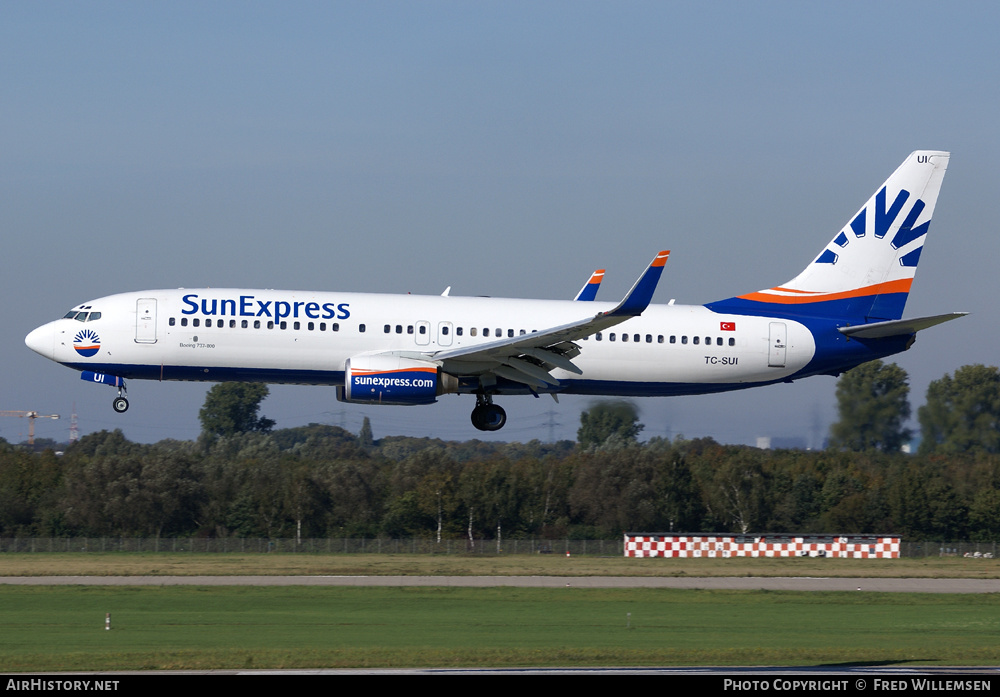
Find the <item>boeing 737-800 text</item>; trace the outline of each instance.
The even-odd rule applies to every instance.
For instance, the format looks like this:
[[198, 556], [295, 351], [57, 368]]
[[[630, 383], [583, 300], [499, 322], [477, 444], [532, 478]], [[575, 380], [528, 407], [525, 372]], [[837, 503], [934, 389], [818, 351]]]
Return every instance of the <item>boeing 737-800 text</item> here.
[[499, 396], [549, 393], [628, 396], [661, 396], [709, 393], [759, 386], [821, 374], [836, 375], [862, 363], [909, 349], [917, 331], [966, 314], [954, 313], [908, 320], [901, 319], [949, 159], [948, 152], [918, 151], [911, 154], [800, 275], [782, 285], [700, 306], [649, 305], [669, 252], [659, 252], [622, 301], [615, 305], [594, 301], [604, 270], [595, 273], [573, 301], [427, 296], [233, 289], [156, 290], [119, 294], [87, 302], [27, 335], [26, 344], [40, 355], [82, 372], [83, 379], [119, 388], [114, 410], [126, 411], [125, 380], [252, 381], [336, 386], [340, 401], [386, 405], [424, 405], [449, 392], [476, 395], [471, 421], [480, 430], [494, 431], [505, 425], [506, 413], [494, 400]]

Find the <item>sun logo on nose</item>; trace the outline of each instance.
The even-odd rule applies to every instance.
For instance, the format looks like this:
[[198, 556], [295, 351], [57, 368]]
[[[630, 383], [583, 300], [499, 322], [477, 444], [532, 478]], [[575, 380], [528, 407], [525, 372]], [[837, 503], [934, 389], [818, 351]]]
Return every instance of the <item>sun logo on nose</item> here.
[[78, 354], [84, 357], [92, 357], [100, 350], [100, 340], [97, 334], [88, 328], [79, 332], [74, 338], [73, 345]]

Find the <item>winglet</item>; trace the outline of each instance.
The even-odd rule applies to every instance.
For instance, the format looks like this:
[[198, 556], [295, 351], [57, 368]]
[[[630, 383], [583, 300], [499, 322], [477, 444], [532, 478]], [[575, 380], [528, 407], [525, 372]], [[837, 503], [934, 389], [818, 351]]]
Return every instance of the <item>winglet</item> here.
[[605, 273], [604, 269], [595, 270], [585, 285], [581, 289], [574, 299], [576, 301], [591, 301], [595, 300], [599, 288]]
[[665, 250], [658, 253], [650, 264], [618, 306], [604, 315], [609, 316], [638, 316], [645, 310], [651, 300], [663, 271], [663, 267], [669, 256], [669, 250]]

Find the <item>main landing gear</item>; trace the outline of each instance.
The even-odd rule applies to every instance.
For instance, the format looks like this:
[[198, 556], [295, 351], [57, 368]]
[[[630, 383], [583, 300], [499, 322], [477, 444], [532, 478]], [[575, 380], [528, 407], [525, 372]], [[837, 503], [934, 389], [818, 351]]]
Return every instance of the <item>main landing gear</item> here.
[[471, 416], [472, 423], [478, 430], [485, 431], [496, 431], [502, 428], [506, 422], [506, 414], [503, 408], [498, 405], [492, 403], [492, 395], [486, 395], [481, 393], [477, 395], [477, 405], [473, 410]]
[[129, 403], [126, 396], [127, 392], [125, 388], [124, 380], [122, 380], [118, 388], [118, 396], [113, 401], [112, 405], [115, 412], [119, 413], [123, 413], [127, 411], [129, 407]]

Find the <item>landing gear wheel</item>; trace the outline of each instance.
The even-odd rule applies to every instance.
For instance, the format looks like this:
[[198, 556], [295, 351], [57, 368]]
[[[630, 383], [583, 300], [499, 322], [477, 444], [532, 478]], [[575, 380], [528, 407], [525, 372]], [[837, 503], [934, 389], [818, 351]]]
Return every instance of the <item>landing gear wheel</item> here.
[[485, 408], [485, 422], [487, 431], [496, 431], [501, 429], [506, 423], [506, 414], [504, 409], [498, 405], [490, 404]]
[[487, 430], [486, 427], [483, 413], [484, 407], [482, 406], [477, 406], [472, 410], [471, 419], [472, 423], [477, 430], [483, 431]]
[[113, 402], [113, 408], [115, 412], [119, 413], [123, 413], [127, 411], [129, 407], [129, 403], [126, 397], [116, 397]]
[[483, 403], [477, 405], [474, 409], [471, 416], [471, 420], [476, 429], [483, 431], [496, 431], [502, 428], [506, 422], [506, 414], [503, 408], [498, 405], [490, 403]]

